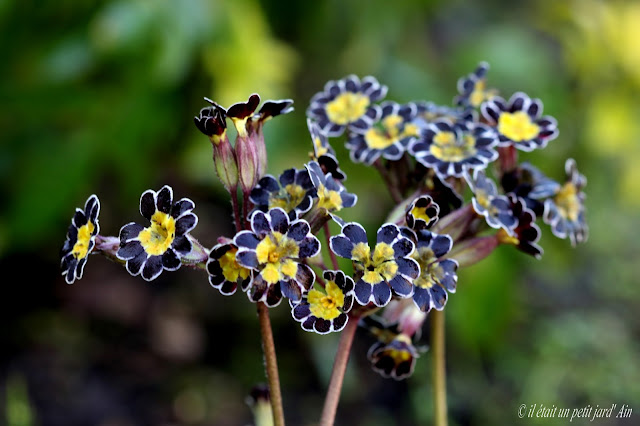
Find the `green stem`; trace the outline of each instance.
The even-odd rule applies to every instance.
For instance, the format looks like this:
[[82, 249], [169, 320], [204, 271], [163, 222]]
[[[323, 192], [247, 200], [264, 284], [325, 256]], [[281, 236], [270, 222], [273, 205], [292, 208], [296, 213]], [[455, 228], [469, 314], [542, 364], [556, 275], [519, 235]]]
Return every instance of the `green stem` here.
[[358, 324], [359, 316], [350, 317], [349, 321], [342, 332], [334, 362], [332, 373], [325, 401], [319, 426], [332, 426], [334, 423], [345, 373], [349, 357], [350, 351]]
[[445, 359], [445, 319], [443, 311], [431, 310], [431, 344], [432, 354], [432, 387], [434, 406], [434, 426], [447, 426], [446, 376]]
[[268, 307], [263, 302], [257, 302], [257, 309], [259, 318], [265, 364], [266, 373], [269, 385], [271, 406], [273, 411], [274, 426], [285, 426], [283, 405], [279, 377], [275, 347], [270, 320]]

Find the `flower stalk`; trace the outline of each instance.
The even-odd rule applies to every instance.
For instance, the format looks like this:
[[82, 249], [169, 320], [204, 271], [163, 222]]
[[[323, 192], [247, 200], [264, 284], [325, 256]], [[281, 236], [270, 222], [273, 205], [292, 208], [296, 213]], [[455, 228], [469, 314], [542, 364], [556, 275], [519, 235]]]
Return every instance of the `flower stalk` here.
[[276, 353], [269, 313], [267, 306], [261, 302], [257, 302], [257, 310], [260, 324], [260, 328], [262, 339], [262, 346], [265, 363], [265, 369], [269, 385], [271, 406], [273, 411], [274, 426], [284, 426], [285, 422], [282, 397], [277, 362]]
[[446, 382], [445, 349], [445, 319], [443, 311], [432, 310], [431, 315], [431, 344], [432, 366], [432, 385], [434, 412], [434, 426], [447, 426], [447, 405]]

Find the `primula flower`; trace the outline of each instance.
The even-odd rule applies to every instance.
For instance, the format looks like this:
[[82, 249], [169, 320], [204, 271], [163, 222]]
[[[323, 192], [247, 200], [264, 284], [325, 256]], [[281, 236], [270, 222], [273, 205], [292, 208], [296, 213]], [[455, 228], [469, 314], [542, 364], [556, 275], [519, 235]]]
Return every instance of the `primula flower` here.
[[347, 127], [351, 129], [357, 128], [365, 129], [370, 127], [375, 116], [375, 111], [372, 104], [384, 98], [387, 92], [387, 87], [382, 85], [372, 76], [364, 77], [361, 81], [356, 75], [351, 75], [340, 80], [327, 82], [322, 92], [318, 92], [311, 98], [310, 105], [307, 111], [307, 116], [315, 120], [318, 124], [322, 133], [330, 137], [340, 136]]
[[385, 224], [377, 231], [377, 242], [372, 252], [367, 240], [366, 232], [360, 224], [352, 222], [344, 225], [340, 235], [333, 236], [330, 241], [330, 248], [336, 255], [353, 260], [356, 277], [355, 296], [359, 304], [366, 305], [371, 301], [377, 306], [384, 306], [389, 303], [393, 294], [403, 298], [410, 297], [413, 293], [412, 280], [418, 277], [420, 270], [417, 262], [409, 257], [414, 252], [414, 244], [407, 238], [401, 235], [398, 227], [394, 224]]
[[456, 290], [458, 264], [456, 260], [443, 258], [452, 248], [453, 242], [450, 236], [437, 234], [425, 229], [421, 229], [415, 232], [407, 228], [403, 228], [401, 232], [415, 243], [416, 249], [412, 256], [420, 267], [420, 274], [413, 282], [414, 287], [413, 298], [416, 306], [423, 312], [427, 312], [433, 308], [441, 311], [444, 307], [448, 298], [447, 291], [453, 294]]
[[354, 283], [351, 277], [347, 276], [341, 271], [324, 271], [323, 276], [327, 285], [323, 288], [317, 286], [309, 290], [303, 297], [301, 302], [293, 307], [292, 312], [293, 318], [300, 323], [302, 328], [307, 331], [312, 331], [321, 334], [341, 331], [348, 322], [348, 313], [353, 306], [354, 290]]
[[473, 177], [468, 173], [464, 175], [474, 195], [472, 201], [473, 209], [480, 215], [485, 217], [487, 224], [495, 229], [503, 228], [509, 235], [513, 235], [518, 222], [511, 209], [511, 205], [507, 197], [503, 195], [499, 195], [495, 182], [486, 176], [484, 171], [477, 171]]
[[312, 182], [316, 190], [316, 196], [317, 200], [316, 207], [320, 209], [324, 209], [328, 212], [337, 212], [344, 208], [353, 207], [357, 201], [357, 195], [347, 192], [344, 186], [330, 174], [325, 174], [317, 162], [312, 161], [306, 165]]
[[226, 242], [218, 244], [211, 249], [207, 262], [206, 267], [210, 284], [224, 295], [233, 295], [236, 291], [239, 284], [244, 292], [252, 281], [252, 271], [242, 266], [237, 262], [236, 255], [239, 248], [230, 242]]
[[443, 106], [428, 102], [420, 101], [422, 102], [415, 102], [417, 110], [415, 123], [424, 128], [429, 123], [444, 119], [451, 122], [466, 121], [476, 121], [477, 112], [469, 109], [453, 108], [447, 106]]
[[565, 169], [567, 177], [566, 181], [556, 192], [552, 197], [545, 200], [543, 219], [545, 223], [549, 224], [554, 235], [563, 239], [569, 237], [572, 245], [586, 241], [588, 237], [588, 226], [586, 222], [584, 201], [586, 196], [582, 190], [586, 184], [586, 177], [578, 172], [576, 162], [572, 159], [568, 159], [565, 164]]
[[293, 302], [300, 302], [303, 293], [314, 283], [315, 275], [310, 267], [300, 262], [304, 259], [315, 256], [320, 250], [320, 242], [315, 236], [311, 234], [309, 224], [301, 219], [290, 222], [289, 217], [281, 207], [271, 208], [268, 212], [255, 211], [250, 218], [252, 231], [241, 231], [234, 237], [234, 243], [238, 248], [236, 259], [239, 265], [254, 271], [254, 278], [247, 290], [249, 299], [254, 302], [262, 301], [268, 306], [275, 306], [281, 302], [282, 296], [289, 298]]
[[97, 195], [91, 195], [85, 203], [84, 209], [77, 208], [67, 232], [67, 236], [61, 251], [61, 264], [62, 274], [68, 284], [72, 284], [76, 279], [81, 279], [83, 274], [83, 270], [88, 258], [95, 246], [95, 239], [99, 231], [98, 217], [100, 209], [100, 203]]
[[250, 194], [250, 200], [255, 204], [256, 208], [264, 212], [274, 207], [279, 207], [283, 208], [291, 220], [295, 220], [302, 214], [306, 212], [312, 207], [315, 190], [307, 169], [303, 169], [297, 170], [292, 168], [285, 171], [280, 175], [278, 179], [270, 175], [266, 175], [259, 180], [257, 185], [252, 190]]
[[327, 174], [331, 173], [334, 179], [341, 181], [346, 180], [346, 175], [340, 168], [335, 151], [329, 143], [327, 136], [321, 133], [320, 129], [317, 123], [311, 119], [307, 119], [307, 123], [314, 149], [313, 153], [309, 153], [312, 160], [317, 161], [324, 173]]
[[561, 185], [557, 182], [543, 174], [539, 169], [527, 162], [523, 162], [512, 171], [504, 174], [501, 179], [501, 183], [502, 187], [507, 194], [511, 194], [524, 199], [526, 206], [534, 212], [536, 216], [542, 216], [544, 211], [544, 200], [552, 196], [559, 191]]
[[473, 73], [459, 79], [457, 85], [459, 94], [454, 100], [454, 104], [466, 107], [478, 108], [484, 102], [497, 95], [497, 90], [493, 89], [488, 89], [486, 85], [486, 76], [489, 69], [489, 64], [485, 62], [481, 62]]
[[163, 270], [174, 271], [181, 267], [181, 258], [188, 254], [192, 248], [192, 244], [187, 234], [197, 225], [197, 217], [192, 211], [195, 207], [194, 202], [187, 198], [183, 198], [173, 204], [173, 189], [165, 184], [158, 192], [149, 189], [143, 193], [140, 200], [140, 214], [151, 222], [147, 228], [139, 224], [132, 222], [122, 227], [119, 234], [120, 247], [115, 255], [120, 259], [126, 261], [126, 267], [130, 274], [135, 276], [141, 273], [145, 280], [150, 281], [158, 277]]
[[429, 124], [418, 139], [409, 147], [409, 151], [420, 163], [429, 168], [433, 168], [441, 179], [445, 179], [450, 176], [461, 177], [465, 170], [479, 170], [484, 168], [499, 156], [493, 148], [497, 143], [497, 135], [493, 129], [483, 124], [461, 121], [455, 123], [442, 119]]
[[432, 198], [426, 194], [417, 198], [412, 202], [409, 205], [406, 210], [405, 218], [408, 226], [413, 229], [429, 228], [438, 220], [438, 216], [440, 209], [438, 204], [434, 202]]
[[505, 236], [501, 242], [513, 244], [517, 249], [538, 259], [543, 255], [543, 249], [537, 243], [541, 235], [541, 230], [535, 222], [537, 217], [534, 212], [526, 206], [525, 200], [510, 193], [508, 196], [513, 214], [518, 220], [518, 224], [515, 230], [515, 234], [513, 237]]
[[397, 334], [390, 342], [379, 341], [373, 344], [369, 350], [367, 356], [372, 365], [372, 369], [385, 378], [392, 378], [396, 380], [402, 380], [412, 375], [419, 353], [412, 343], [411, 338], [405, 334]]
[[483, 103], [481, 107], [482, 114], [490, 123], [495, 125], [499, 136], [499, 146], [514, 146], [523, 151], [529, 151], [545, 147], [549, 141], [554, 139], [558, 136], [557, 121], [551, 116], [541, 116], [544, 104], [538, 99], [532, 99], [524, 93], [516, 92], [507, 103], [502, 97], [495, 97]]
[[409, 144], [419, 136], [420, 128], [412, 122], [416, 119], [417, 109], [415, 104], [411, 103], [404, 105], [400, 105], [395, 102], [384, 102], [380, 106], [374, 105], [373, 124], [367, 128], [354, 128], [346, 144], [353, 162], [364, 163], [370, 165], [380, 157], [390, 160], [397, 160], [401, 158]]

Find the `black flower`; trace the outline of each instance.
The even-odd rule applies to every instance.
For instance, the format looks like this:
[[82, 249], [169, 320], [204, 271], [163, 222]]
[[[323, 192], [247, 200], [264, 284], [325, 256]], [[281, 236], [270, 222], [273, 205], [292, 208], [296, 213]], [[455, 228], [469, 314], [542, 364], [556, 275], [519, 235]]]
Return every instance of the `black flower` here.
[[342, 271], [324, 271], [323, 276], [327, 285], [323, 288], [316, 284], [316, 288], [310, 289], [303, 297], [301, 302], [292, 308], [292, 314], [294, 319], [299, 322], [304, 330], [323, 334], [341, 331], [348, 322], [348, 313], [353, 306], [354, 290], [354, 281]]
[[438, 216], [440, 209], [438, 204], [434, 202], [432, 198], [426, 194], [417, 198], [409, 204], [406, 210], [405, 219], [408, 226], [413, 229], [430, 228], [438, 220]]
[[116, 254], [118, 258], [126, 261], [126, 267], [130, 274], [135, 276], [141, 274], [145, 280], [150, 281], [158, 277], [165, 269], [171, 271], [179, 269], [181, 265], [181, 259], [191, 251], [192, 245], [187, 234], [197, 225], [197, 217], [192, 211], [196, 205], [189, 198], [183, 198], [173, 204], [173, 189], [165, 184], [158, 192], [149, 189], [143, 193], [140, 200], [140, 214], [151, 222], [148, 228], [134, 222], [123, 226], [120, 231], [120, 247]]
[[324, 173], [332, 175], [334, 179], [341, 181], [346, 180], [346, 175], [340, 168], [335, 151], [328, 141], [328, 138], [321, 131], [317, 123], [311, 119], [307, 119], [308, 127], [312, 141], [314, 152], [309, 154], [313, 161], [317, 161]]
[[410, 297], [413, 293], [412, 280], [419, 276], [420, 270], [417, 262], [409, 257], [414, 252], [414, 245], [412, 241], [400, 234], [399, 228], [394, 224], [385, 224], [377, 231], [377, 242], [372, 252], [367, 240], [366, 232], [360, 224], [353, 222], [344, 225], [340, 234], [331, 238], [329, 247], [336, 255], [353, 260], [355, 271], [355, 297], [359, 304], [366, 305], [371, 301], [377, 306], [384, 306], [389, 303], [393, 294], [403, 298]]
[[465, 177], [474, 195], [472, 202], [475, 212], [485, 217], [486, 221], [492, 228], [497, 229], [503, 228], [509, 235], [513, 235], [514, 230], [518, 223], [518, 219], [514, 215], [511, 209], [511, 205], [507, 197], [503, 195], [499, 195], [497, 189], [495, 182], [486, 176], [484, 171], [476, 171], [473, 177], [467, 173]]
[[312, 207], [315, 190], [307, 169], [303, 169], [297, 170], [292, 168], [284, 171], [277, 179], [271, 175], [267, 175], [261, 178], [252, 190], [250, 194], [250, 199], [255, 205], [257, 209], [265, 212], [274, 207], [279, 207], [285, 210], [291, 220], [294, 220], [307, 211]]
[[459, 95], [455, 98], [454, 103], [464, 107], [478, 108], [483, 102], [497, 95], [497, 91], [494, 89], [488, 89], [486, 83], [486, 76], [489, 69], [489, 64], [485, 62], [481, 62], [473, 73], [459, 79], [457, 85]]
[[315, 236], [311, 234], [309, 224], [304, 220], [300, 219], [290, 222], [289, 217], [283, 209], [277, 207], [271, 209], [267, 212], [255, 211], [250, 218], [252, 231], [241, 231], [234, 237], [234, 243], [238, 248], [236, 259], [239, 265], [254, 271], [254, 277], [247, 289], [249, 299], [254, 302], [262, 301], [268, 306], [275, 306], [281, 302], [283, 296], [288, 298], [293, 302], [300, 302], [303, 292], [309, 289], [315, 280], [315, 275], [311, 268], [300, 261], [315, 256], [320, 250], [320, 242]]
[[316, 208], [324, 209], [328, 212], [337, 212], [344, 208], [353, 207], [357, 201], [357, 195], [347, 192], [344, 186], [330, 174], [326, 174], [317, 162], [311, 161], [306, 166], [315, 190]]
[[77, 208], [67, 232], [67, 236], [61, 251], [61, 269], [67, 283], [71, 284], [77, 279], [81, 279], [83, 274], [83, 270], [89, 255], [95, 247], [95, 239], [99, 231], [98, 217], [100, 209], [100, 203], [97, 195], [91, 195], [85, 203], [84, 209]]
[[385, 378], [392, 378], [396, 380], [401, 380], [410, 376], [413, 372], [419, 354], [417, 350], [414, 346], [410, 337], [405, 334], [401, 333], [394, 336], [388, 341], [381, 340], [373, 344], [368, 351], [368, 358], [372, 365], [372, 369]]
[[239, 264], [236, 259], [236, 254], [239, 248], [230, 242], [218, 244], [212, 248], [207, 261], [206, 267], [210, 284], [224, 295], [233, 295], [236, 291], [239, 284], [243, 291], [247, 289], [251, 282], [252, 278], [252, 271]]
[[524, 199], [511, 194], [508, 196], [513, 214], [518, 220], [518, 224], [515, 230], [515, 236], [511, 237], [506, 237], [507, 242], [511, 242], [518, 249], [523, 252], [533, 256], [539, 259], [543, 255], [543, 250], [537, 243], [541, 235], [541, 230], [535, 222], [537, 217], [534, 212], [528, 208]]
[[499, 136], [499, 146], [508, 146], [512, 145], [521, 150], [528, 151], [545, 147], [549, 141], [555, 139], [558, 134], [557, 123], [554, 117], [546, 116], [541, 116], [543, 108], [542, 102], [538, 99], [532, 99], [524, 93], [516, 92], [507, 103], [502, 97], [494, 97], [481, 105], [482, 115], [490, 122], [495, 125]]
[[364, 77], [361, 81], [356, 75], [350, 75], [340, 80], [327, 82], [323, 91], [315, 94], [312, 98], [306, 115], [317, 122], [323, 134], [331, 137], [340, 136], [347, 127], [365, 129], [371, 126], [375, 113], [372, 104], [382, 99], [386, 95], [387, 87], [382, 85], [372, 76]]

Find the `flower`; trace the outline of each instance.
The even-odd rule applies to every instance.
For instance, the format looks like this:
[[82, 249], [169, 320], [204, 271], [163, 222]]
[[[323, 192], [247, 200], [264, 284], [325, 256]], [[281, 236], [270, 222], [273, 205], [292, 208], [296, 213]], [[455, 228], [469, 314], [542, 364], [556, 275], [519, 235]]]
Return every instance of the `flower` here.
[[417, 349], [413, 345], [410, 337], [405, 334], [401, 333], [396, 335], [389, 341], [378, 341], [371, 346], [368, 352], [367, 356], [372, 365], [372, 369], [385, 378], [392, 378], [396, 380], [402, 380], [412, 375], [416, 361], [419, 356]]
[[330, 145], [326, 136], [322, 134], [317, 123], [311, 119], [307, 119], [308, 128], [311, 136], [314, 152], [310, 153], [310, 157], [318, 163], [325, 174], [331, 173], [334, 179], [341, 181], [346, 180], [346, 174], [339, 168], [339, 164], [336, 155], [335, 151]]
[[141, 274], [144, 280], [151, 281], [158, 277], [163, 270], [174, 271], [181, 267], [181, 259], [191, 251], [192, 247], [188, 234], [197, 225], [197, 217], [192, 211], [195, 207], [194, 202], [186, 197], [174, 203], [173, 198], [173, 189], [166, 184], [158, 191], [148, 190], [143, 193], [140, 199], [140, 214], [151, 222], [147, 228], [134, 222], [124, 225], [119, 231], [120, 247], [115, 255], [120, 259], [126, 261], [126, 267], [129, 273], [134, 276]]
[[372, 252], [367, 240], [366, 232], [360, 224], [353, 222], [344, 225], [339, 235], [330, 238], [330, 248], [336, 255], [353, 260], [356, 280], [355, 289], [355, 297], [359, 304], [366, 305], [371, 301], [377, 306], [384, 306], [389, 303], [393, 294], [403, 298], [409, 298], [413, 293], [412, 280], [418, 277], [420, 270], [417, 262], [409, 257], [414, 252], [414, 243], [400, 233], [399, 227], [394, 224], [388, 223], [381, 226], [377, 233], [377, 242]]
[[408, 226], [413, 229], [429, 228], [438, 220], [438, 216], [440, 209], [438, 204], [434, 202], [432, 198], [426, 194], [417, 198], [412, 202], [409, 205], [406, 210], [405, 220]]
[[384, 102], [379, 106], [374, 104], [373, 109], [374, 113], [372, 126], [365, 128], [354, 128], [346, 144], [350, 152], [350, 157], [353, 162], [364, 163], [370, 165], [381, 156], [389, 160], [397, 160], [401, 158], [407, 147], [413, 140], [419, 136], [420, 128], [412, 122], [416, 118], [417, 110], [416, 104], [410, 103], [402, 106], [395, 102]]
[[554, 139], [558, 136], [557, 121], [551, 116], [541, 116], [544, 104], [538, 99], [531, 99], [525, 93], [516, 92], [507, 103], [502, 97], [495, 97], [483, 103], [481, 107], [482, 114], [490, 123], [495, 125], [499, 136], [499, 146], [508, 146], [512, 145], [523, 151], [531, 151], [538, 148], [544, 148], [550, 140]]
[[311, 234], [309, 224], [304, 220], [300, 219], [290, 222], [289, 217], [282, 208], [276, 207], [266, 212], [254, 211], [250, 219], [252, 231], [241, 231], [234, 237], [234, 243], [238, 248], [236, 259], [239, 265], [254, 271], [254, 277], [247, 289], [249, 299], [254, 302], [263, 302], [270, 307], [278, 305], [281, 301], [283, 296], [294, 302], [300, 302], [303, 293], [315, 282], [315, 275], [311, 268], [300, 261], [314, 256], [320, 252], [320, 242], [315, 236]]
[[85, 203], [84, 209], [77, 208], [67, 232], [66, 239], [61, 250], [61, 264], [62, 274], [68, 284], [72, 284], [76, 279], [81, 279], [83, 274], [83, 270], [89, 255], [95, 247], [95, 239], [99, 231], [98, 217], [100, 209], [100, 203], [98, 197], [94, 194], [89, 197]]
[[476, 171], [473, 178], [468, 172], [464, 175], [474, 195], [472, 201], [473, 209], [479, 214], [485, 217], [486, 221], [491, 227], [496, 229], [503, 228], [509, 235], [513, 235], [518, 222], [511, 209], [511, 204], [505, 195], [498, 195], [497, 188], [495, 182], [486, 176], [484, 171]]
[[494, 89], [487, 89], [486, 84], [486, 75], [489, 69], [489, 64], [485, 62], [481, 62], [473, 73], [459, 79], [457, 85], [459, 94], [454, 100], [455, 104], [465, 107], [478, 108], [483, 102], [497, 95], [497, 91]]
[[588, 237], [588, 226], [586, 222], [584, 201], [585, 195], [582, 189], [586, 184], [586, 177], [578, 172], [576, 162], [572, 159], [568, 159], [565, 163], [565, 169], [567, 177], [566, 181], [551, 198], [546, 199], [544, 205], [544, 212], [543, 219], [545, 223], [549, 224], [554, 235], [560, 238], [569, 238], [573, 246], [586, 241]]
[[239, 284], [244, 292], [251, 283], [252, 277], [252, 271], [242, 266], [237, 262], [236, 255], [239, 248], [230, 242], [224, 242], [217, 245], [211, 249], [206, 265], [209, 281], [212, 286], [217, 289], [224, 295], [233, 295], [236, 291]]
[[440, 119], [428, 125], [419, 138], [409, 147], [409, 151], [420, 163], [429, 168], [433, 168], [441, 179], [452, 176], [461, 177], [465, 170], [479, 170], [484, 168], [499, 156], [493, 148], [498, 143], [496, 132], [484, 124], [460, 121], [454, 123], [445, 119]]
[[294, 319], [299, 322], [304, 330], [323, 334], [341, 331], [348, 322], [348, 313], [353, 306], [354, 290], [354, 283], [351, 277], [347, 276], [341, 271], [324, 271], [323, 276], [326, 281], [324, 289], [318, 286], [309, 290], [303, 297], [301, 302], [292, 308], [292, 314]]
[[356, 75], [350, 75], [340, 80], [327, 82], [322, 92], [318, 92], [311, 98], [310, 105], [307, 111], [307, 116], [317, 121], [322, 133], [330, 137], [340, 136], [346, 128], [353, 129], [357, 128], [364, 129], [369, 128], [373, 122], [375, 112], [372, 103], [384, 98], [387, 92], [387, 87], [382, 85], [372, 76], [367, 76], [360, 80]]
[[301, 169], [299, 170], [291, 168], [283, 172], [278, 179], [270, 175], [263, 176], [250, 193], [250, 199], [255, 205], [257, 209], [265, 212], [274, 207], [279, 207], [283, 208], [291, 220], [295, 220], [302, 214], [306, 212], [312, 207], [315, 190], [307, 169]]
[[317, 200], [316, 207], [320, 209], [324, 209], [329, 212], [337, 212], [344, 208], [353, 207], [357, 201], [357, 196], [346, 191], [345, 187], [330, 174], [325, 174], [317, 162], [312, 161], [306, 164], [312, 182], [316, 190], [316, 196]]
[[502, 236], [501, 242], [513, 244], [519, 250], [540, 259], [543, 253], [543, 250], [537, 243], [541, 235], [541, 230], [535, 222], [537, 217], [534, 212], [526, 206], [526, 202], [522, 197], [518, 197], [510, 193], [508, 196], [513, 214], [518, 220], [518, 225], [515, 229], [515, 237], [506, 236]]
[[525, 162], [520, 164], [513, 170], [504, 174], [501, 179], [501, 184], [505, 192], [523, 198], [527, 207], [533, 211], [537, 217], [543, 215], [544, 207], [544, 200], [552, 196], [557, 193], [561, 186], [560, 184], [542, 173], [539, 169], [529, 163]]
[[453, 294], [456, 290], [458, 262], [454, 260], [442, 258], [450, 252], [453, 245], [453, 239], [448, 235], [436, 234], [424, 228], [416, 231], [406, 228], [402, 228], [401, 233], [415, 243], [416, 249], [411, 256], [418, 264], [420, 268], [420, 274], [413, 282], [414, 289], [413, 298], [415, 305], [423, 312], [427, 312], [434, 308], [441, 311], [447, 302], [447, 291]]

